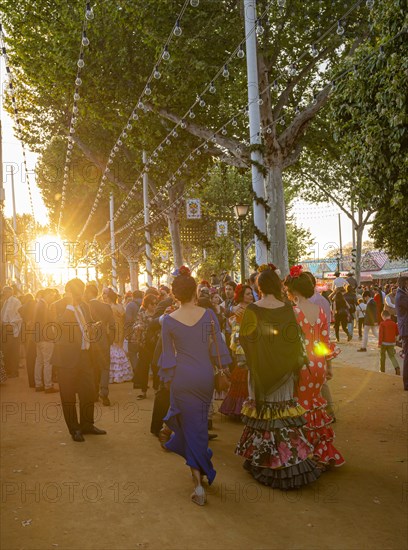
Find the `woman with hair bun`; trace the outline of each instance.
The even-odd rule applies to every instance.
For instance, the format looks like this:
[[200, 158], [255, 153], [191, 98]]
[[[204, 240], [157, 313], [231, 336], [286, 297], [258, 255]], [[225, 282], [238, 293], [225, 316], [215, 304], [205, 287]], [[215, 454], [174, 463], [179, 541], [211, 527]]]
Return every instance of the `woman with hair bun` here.
[[303, 416], [305, 412], [294, 397], [295, 377], [305, 361], [301, 339], [292, 307], [284, 302], [281, 292], [281, 282], [272, 265], [260, 266], [261, 273], [257, 276], [257, 284], [262, 295], [261, 299], [246, 308], [241, 325], [240, 334], [240, 342], [245, 352], [250, 374], [249, 397], [242, 407], [243, 420], [245, 427], [235, 452], [246, 459], [244, 467], [257, 481], [270, 487], [284, 490], [298, 488], [314, 481], [319, 477], [320, 472], [312, 460], [312, 450], [302, 430], [305, 420]]
[[233, 357], [235, 366], [231, 376], [231, 384], [228, 392], [223, 401], [219, 410], [222, 414], [239, 419], [241, 416], [242, 405], [248, 396], [248, 373], [245, 355], [239, 339], [240, 326], [246, 307], [254, 301], [252, 289], [249, 285], [238, 284], [235, 290], [234, 297], [235, 304], [239, 306], [235, 309], [235, 314], [228, 319], [231, 327], [231, 341], [230, 348], [233, 353]]
[[314, 293], [314, 287], [310, 277], [303, 273], [302, 266], [293, 266], [285, 280], [285, 284], [289, 298], [295, 303], [294, 311], [298, 324], [303, 332], [308, 361], [308, 365], [304, 365], [300, 371], [295, 393], [301, 406], [306, 410], [305, 417], [306, 421], [305, 430], [309, 443], [313, 446], [313, 458], [321, 470], [325, 470], [328, 465], [342, 466], [344, 459], [339, 452], [333, 445], [334, 433], [330, 425], [333, 421], [326, 411], [327, 402], [321, 394], [321, 389], [326, 379], [327, 361], [335, 356], [334, 347], [329, 344], [329, 324], [323, 309], [308, 300]]
[[214, 391], [214, 371], [211, 360], [210, 347], [210, 337], [214, 331], [222, 365], [229, 365], [231, 361], [228, 351], [222, 339], [217, 317], [211, 309], [205, 309], [196, 305], [196, 283], [188, 268], [183, 266], [173, 274], [172, 293], [180, 303], [179, 309], [163, 317], [162, 328], [162, 336], [163, 350], [159, 362], [160, 369], [159, 376], [170, 389], [170, 406], [164, 422], [174, 432], [165, 447], [169, 450], [183, 456], [191, 470], [195, 488], [191, 498], [195, 504], [204, 505], [206, 501], [206, 494], [202, 485], [202, 477], [206, 476], [210, 485], [213, 481], [216, 474], [211, 461], [212, 453], [208, 446], [208, 411]]

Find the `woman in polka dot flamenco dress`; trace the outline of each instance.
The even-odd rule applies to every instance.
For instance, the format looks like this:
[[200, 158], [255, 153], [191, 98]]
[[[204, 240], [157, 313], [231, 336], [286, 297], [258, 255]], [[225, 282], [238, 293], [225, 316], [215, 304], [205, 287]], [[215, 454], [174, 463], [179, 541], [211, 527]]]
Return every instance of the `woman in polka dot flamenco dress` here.
[[294, 266], [285, 280], [285, 284], [289, 298], [295, 303], [294, 310], [297, 321], [304, 335], [304, 342], [309, 362], [309, 366], [303, 366], [299, 373], [298, 381], [295, 393], [300, 405], [307, 411], [304, 415], [307, 423], [304, 427], [304, 432], [313, 448], [314, 459], [323, 470], [330, 465], [340, 466], [345, 462], [343, 457], [333, 444], [334, 432], [331, 426], [332, 419], [326, 411], [327, 401], [321, 396], [321, 388], [326, 379], [326, 370], [327, 362], [337, 354], [334, 350], [334, 346], [330, 344], [328, 323], [323, 309], [317, 305], [310, 302], [309, 298], [314, 294], [313, 284], [308, 276], [302, 272], [302, 266]]

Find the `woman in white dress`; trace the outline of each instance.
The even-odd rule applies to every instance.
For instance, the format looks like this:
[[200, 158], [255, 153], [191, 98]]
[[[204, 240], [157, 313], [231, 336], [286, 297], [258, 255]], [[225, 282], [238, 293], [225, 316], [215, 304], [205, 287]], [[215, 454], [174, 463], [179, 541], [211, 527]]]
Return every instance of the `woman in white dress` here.
[[110, 366], [109, 383], [120, 383], [134, 380], [133, 379], [133, 370], [123, 348], [124, 336], [124, 326], [125, 310], [122, 304], [117, 304], [117, 294], [110, 288], [105, 288], [103, 292], [103, 298], [105, 303], [109, 304], [112, 309], [115, 323], [115, 338], [113, 343], [110, 348]]

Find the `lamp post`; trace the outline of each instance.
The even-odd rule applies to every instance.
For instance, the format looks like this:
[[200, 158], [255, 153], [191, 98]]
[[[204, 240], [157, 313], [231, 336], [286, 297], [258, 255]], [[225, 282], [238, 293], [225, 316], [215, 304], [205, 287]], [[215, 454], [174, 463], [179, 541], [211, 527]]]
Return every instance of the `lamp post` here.
[[242, 204], [244, 205], [234, 205], [234, 213], [236, 218], [239, 222], [240, 234], [240, 254], [241, 276], [241, 283], [244, 284], [245, 280], [245, 254], [244, 250], [243, 229], [243, 223], [248, 213], [249, 209], [249, 205]]

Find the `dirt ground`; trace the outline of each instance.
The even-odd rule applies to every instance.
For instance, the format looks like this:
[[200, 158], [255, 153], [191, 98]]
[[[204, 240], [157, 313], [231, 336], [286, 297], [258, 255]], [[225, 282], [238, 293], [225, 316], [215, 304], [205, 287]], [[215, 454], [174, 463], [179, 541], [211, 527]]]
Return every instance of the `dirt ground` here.
[[149, 433], [154, 391], [149, 390], [149, 398], [141, 403], [136, 401], [136, 393], [129, 383], [111, 386], [111, 408], [97, 406], [97, 425], [109, 431], [107, 436], [86, 436], [86, 443], [74, 443], [67, 432], [62, 416], [58, 395], [38, 394], [28, 388], [24, 374], [1, 387], [2, 494], [1, 550], [28, 549], [122, 550], [145, 549], [218, 549], [235, 550], [292, 549], [319, 550], [408, 549], [407, 421], [408, 417], [407, 393], [403, 392], [401, 378], [394, 375], [389, 365], [386, 374], [378, 373], [378, 353], [373, 345], [367, 354], [356, 354], [357, 341], [350, 345], [341, 345], [344, 352], [336, 362], [331, 388], [336, 405], [336, 444], [346, 458], [346, 465], [325, 474], [315, 484], [298, 492], [282, 492], [257, 485], [242, 467], [242, 459], [234, 455], [234, 448], [242, 429], [240, 424], [215, 415], [213, 423], [219, 438], [212, 442], [217, 478], [208, 492], [208, 505], [200, 508], [189, 501], [192, 485], [189, 472], [182, 458], [162, 451], [156, 438]]

